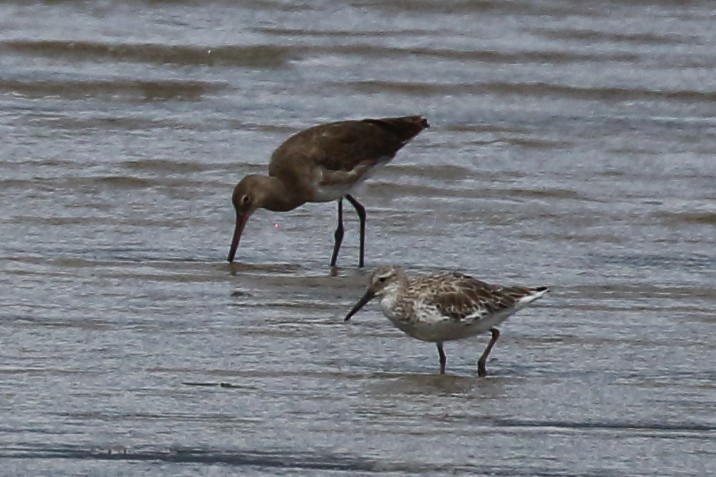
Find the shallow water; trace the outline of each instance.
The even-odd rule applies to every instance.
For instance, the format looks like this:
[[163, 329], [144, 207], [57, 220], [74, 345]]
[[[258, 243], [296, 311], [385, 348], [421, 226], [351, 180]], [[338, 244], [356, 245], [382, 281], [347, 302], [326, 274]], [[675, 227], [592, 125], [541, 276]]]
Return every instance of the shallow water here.
[[[716, 95], [715, 10], [710, 2], [517, 2], [417, 1], [290, 2], [258, 0], [237, 5], [221, 2], [0, 2], [0, 237], [0, 403], [0, 458], [5, 475], [222, 475], [324, 475], [385, 473], [391, 475], [713, 475], [716, 471], [716, 289]], [[432, 123], [357, 195], [368, 209], [367, 270], [357, 269], [357, 220], [349, 213], [337, 277], [328, 274], [336, 205], [314, 203], [282, 215], [261, 210], [250, 219], [234, 265], [225, 262], [232, 228], [231, 188], [244, 174], [264, 172], [270, 152], [290, 134], [324, 120], [423, 114]], [[363, 291], [369, 270], [380, 263], [399, 263], [416, 272], [455, 268], [493, 282], [552, 286], [553, 294], [505, 322], [485, 379], [476, 378], [475, 362], [488, 337], [446, 344], [448, 375], [439, 377], [435, 346], [404, 337], [370, 304], [347, 325], [341, 320]]]

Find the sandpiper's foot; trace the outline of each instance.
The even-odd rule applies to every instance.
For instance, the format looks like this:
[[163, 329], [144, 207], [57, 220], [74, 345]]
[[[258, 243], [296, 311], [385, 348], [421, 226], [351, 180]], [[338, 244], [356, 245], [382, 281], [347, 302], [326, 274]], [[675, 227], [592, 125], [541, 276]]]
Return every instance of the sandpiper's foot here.
[[491, 338], [485, 350], [478, 360], [478, 376], [483, 377], [487, 376], [486, 363], [488, 357], [494, 345], [498, 339], [500, 334], [497, 328], [490, 328]]

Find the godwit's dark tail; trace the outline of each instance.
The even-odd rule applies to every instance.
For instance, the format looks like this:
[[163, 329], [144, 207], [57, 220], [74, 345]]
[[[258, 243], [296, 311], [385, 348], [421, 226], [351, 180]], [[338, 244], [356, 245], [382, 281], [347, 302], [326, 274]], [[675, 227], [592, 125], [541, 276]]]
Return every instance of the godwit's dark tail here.
[[396, 136], [400, 145], [398, 149], [408, 142], [423, 130], [430, 127], [426, 118], [418, 115], [408, 116], [391, 118], [367, 119], [363, 121], [380, 127]]

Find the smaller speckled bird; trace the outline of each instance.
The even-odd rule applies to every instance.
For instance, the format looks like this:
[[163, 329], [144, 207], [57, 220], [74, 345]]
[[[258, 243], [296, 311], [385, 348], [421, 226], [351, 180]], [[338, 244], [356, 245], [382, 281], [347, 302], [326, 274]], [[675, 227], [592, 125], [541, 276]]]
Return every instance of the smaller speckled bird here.
[[491, 339], [478, 361], [478, 377], [487, 376], [486, 361], [499, 335], [498, 325], [515, 312], [550, 292], [547, 287], [532, 288], [513, 286], [492, 285], [458, 272], [444, 272], [436, 274], [408, 277], [400, 266], [379, 266], [371, 275], [370, 284], [366, 292], [345, 317], [346, 322], [375, 296], [380, 297], [380, 306], [385, 316], [398, 328], [411, 337], [424, 341], [436, 342], [440, 363], [440, 373], [444, 375], [447, 360], [443, 347], [445, 341], [462, 339], [490, 331]]

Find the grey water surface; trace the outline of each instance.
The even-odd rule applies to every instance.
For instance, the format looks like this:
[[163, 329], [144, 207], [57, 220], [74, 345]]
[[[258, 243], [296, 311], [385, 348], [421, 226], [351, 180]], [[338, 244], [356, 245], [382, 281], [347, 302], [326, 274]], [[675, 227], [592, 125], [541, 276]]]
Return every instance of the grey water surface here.
[[[374, 1], [0, 1], [0, 475], [289, 475], [716, 476], [716, 6], [710, 1]], [[350, 207], [337, 276], [329, 274], [336, 204], [309, 204], [289, 213], [257, 212], [249, 222], [234, 265], [225, 262], [233, 227], [231, 188], [246, 173], [263, 173], [272, 150], [292, 133], [322, 121], [422, 113], [432, 123], [357, 194], [368, 210], [367, 268], [358, 270], [358, 226]], [[446, 344], [448, 375], [439, 376], [436, 347], [401, 335], [372, 303], [346, 325], [342, 318], [362, 293], [370, 270], [382, 263], [398, 263], [417, 273], [453, 268], [492, 282], [552, 287], [552, 294], [505, 322], [485, 379], [476, 377], [476, 360], [488, 337]]]

